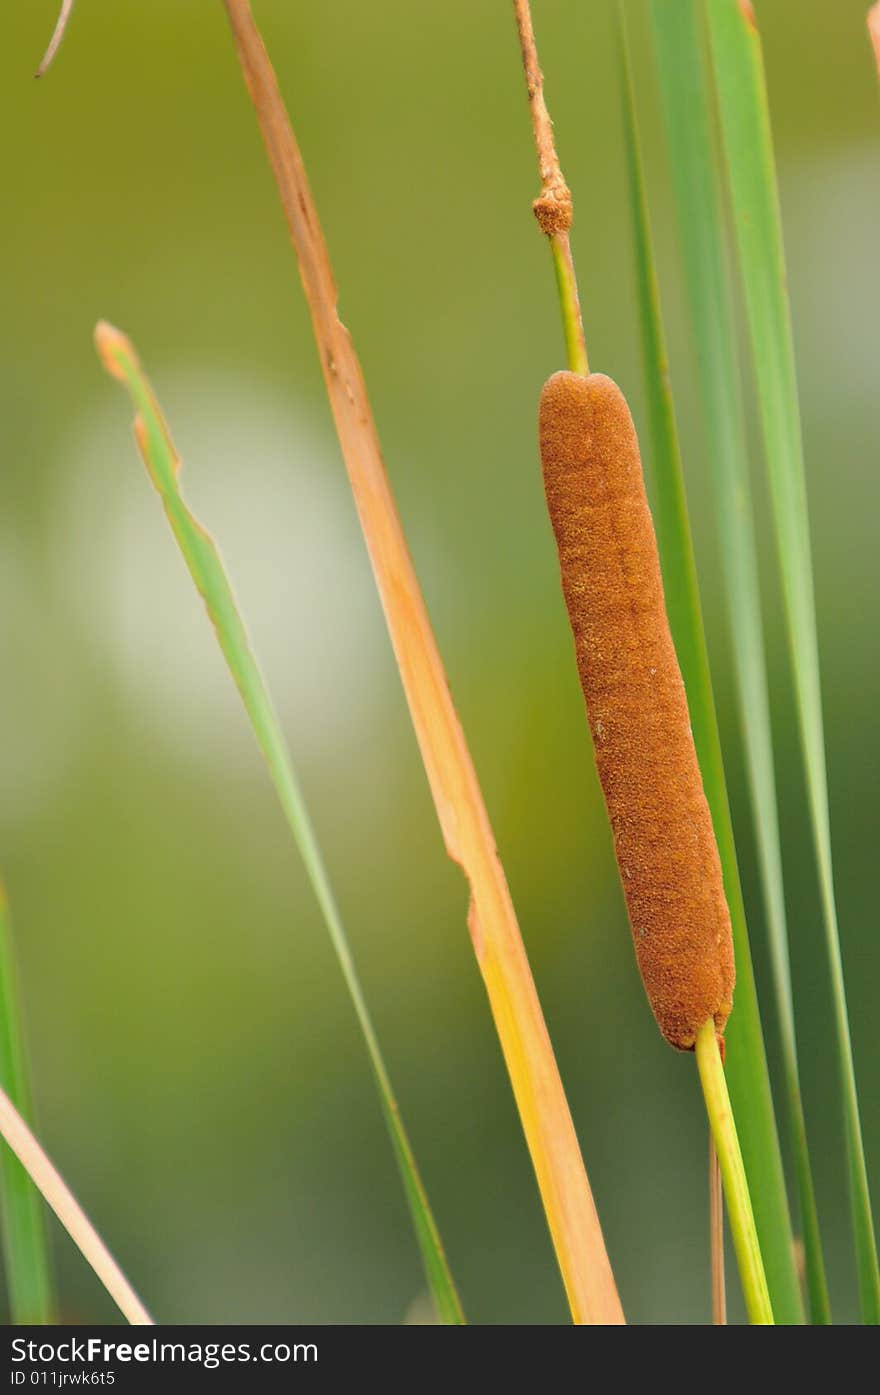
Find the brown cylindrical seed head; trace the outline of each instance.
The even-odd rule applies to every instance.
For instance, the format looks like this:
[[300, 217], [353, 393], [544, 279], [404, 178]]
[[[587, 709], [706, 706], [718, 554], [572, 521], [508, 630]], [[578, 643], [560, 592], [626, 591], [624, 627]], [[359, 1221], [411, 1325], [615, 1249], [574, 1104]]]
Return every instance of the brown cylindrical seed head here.
[[672, 1046], [692, 1049], [697, 1032], [711, 1015], [721, 1033], [731, 1009], [735, 974], [731, 930], [715, 836], [696, 757], [683, 683], [668, 626], [655, 535], [645, 493], [638, 443], [629, 408], [619, 388], [609, 377], [559, 372], [544, 385], [540, 406], [540, 448], [547, 503], [558, 549], [563, 589], [575, 643], [576, 657], [641, 975], [659, 1027]]

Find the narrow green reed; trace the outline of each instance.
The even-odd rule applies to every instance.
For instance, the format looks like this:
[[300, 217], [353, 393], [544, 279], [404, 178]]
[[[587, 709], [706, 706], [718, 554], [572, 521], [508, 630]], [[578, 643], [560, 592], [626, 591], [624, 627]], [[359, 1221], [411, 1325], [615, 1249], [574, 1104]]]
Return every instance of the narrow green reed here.
[[[3, 1228], [3, 1248], [9, 1298], [11, 1321], [16, 1324], [47, 1324], [53, 1321], [53, 1300], [49, 1254], [42, 1199], [23, 1166], [5, 1143], [0, 1142], [0, 1210]], [[0, 882], [0, 1084], [21, 1114], [30, 1117], [30, 1105], [25, 1052], [10, 915], [4, 888]]]
[[[698, 12], [692, 0], [653, 0], [653, 15], [662, 97], [672, 159], [673, 184], [691, 320], [697, 345], [697, 379], [709, 444], [708, 452], [737, 692], [737, 702], [758, 858], [782, 1051], [787, 1126], [792, 1149], [803, 1233], [810, 1315], [817, 1324], [830, 1322], [830, 1310], [800, 1085], [791, 976], [758, 565], [735, 325], [726, 255], [720, 179], [713, 144], [709, 88], [704, 73]], [[782, 1319], [778, 1298], [775, 1303], [780, 1320], [796, 1321], [793, 1313]], [[789, 1282], [793, 1265], [787, 1260]]]
[[670, 625], [686, 689], [696, 750], [718, 844], [733, 932], [737, 971], [734, 1007], [727, 1029], [729, 1047], [727, 1069], [737, 1100], [736, 1119], [758, 1216], [760, 1243], [784, 1321], [798, 1321], [796, 1277], [793, 1272], [790, 1220], [761, 1025], [717, 720], [690, 524], [649, 217], [636, 107], [622, 6], [618, 6], [624, 136], [633, 227], [638, 301], [648, 413], [648, 432], [655, 484], [654, 513]]
[[860, 1118], [835, 899], [817, 634], [804, 457], [780, 207], [761, 43], [752, 7], [741, 0], [706, 0], [710, 43], [756, 381], [794, 683], [830, 975], [847, 1152], [850, 1194], [862, 1316], [865, 1323], [880, 1324], [880, 1274]]
[[334, 948], [366, 1044], [431, 1291], [443, 1322], [454, 1324], [464, 1323], [462, 1309], [374, 1030], [315, 833], [298, 782], [274, 706], [253, 653], [227, 574], [213, 539], [191, 513], [182, 496], [178, 479], [180, 464], [161, 410], [130, 342], [110, 325], [100, 324], [96, 331], [96, 343], [106, 369], [125, 384], [136, 408], [135, 433], [145, 464], [162, 501], [173, 533], [214, 626], [222, 652], [241, 695], [290, 828], [299, 849]]

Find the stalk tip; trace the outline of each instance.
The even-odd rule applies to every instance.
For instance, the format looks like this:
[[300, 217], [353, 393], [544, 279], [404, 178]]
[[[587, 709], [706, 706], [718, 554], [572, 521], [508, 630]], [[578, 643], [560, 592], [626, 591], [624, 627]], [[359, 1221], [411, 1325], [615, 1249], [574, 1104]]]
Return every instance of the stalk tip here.
[[73, 7], [73, 0], [63, 0], [55, 28], [44, 56], [34, 76], [38, 79], [44, 75], [52, 63], [64, 37]]
[[867, 19], [868, 32], [873, 48], [879, 76], [880, 76], [880, 0], [877, 1], [868, 12]]
[[96, 325], [94, 335], [96, 348], [105, 368], [113, 377], [122, 380], [124, 376], [120, 362], [120, 356], [124, 355], [136, 362], [136, 355], [131, 343], [123, 333], [108, 322], [101, 319]]

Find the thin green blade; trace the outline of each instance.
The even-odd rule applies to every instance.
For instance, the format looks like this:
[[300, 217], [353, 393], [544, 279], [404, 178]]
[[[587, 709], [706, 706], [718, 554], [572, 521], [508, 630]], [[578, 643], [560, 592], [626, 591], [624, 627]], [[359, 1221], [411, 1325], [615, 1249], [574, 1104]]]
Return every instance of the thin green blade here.
[[177, 542], [215, 628], [220, 646], [241, 696], [320, 907], [365, 1040], [405, 1191], [430, 1288], [443, 1322], [464, 1323], [463, 1312], [375, 1034], [324, 863], [275, 710], [250, 645], [227, 574], [214, 541], [189, 510], [179, 489], [179, 461], [162, 413], [130, 342], [118, 331], [102, 323], [95, 332], [98, 349], [107, 370], [126, 384], [136, 409], [135, 432], [147, 469], [159, 494]]
[[727, 1029], [729, 1047], [727, 1070], [762, 1251], [778, 1322], [798, 1322], [803, 1319], [792, 1252], [790, 1219], [756, 992], [703, 622], [650, 229], [632, 83], [626, 71], [624, 121], [634, 227], [637, 278], [652, 460], [656, 484], [656, 520], [670, 624], [686, 687], [696, 748], [717, 838], [733, 929], [737, 967], [736, 1005]]
[[[685, 684], [695, 744], [721, 856], [725, 888], [731, 912], [737, 966], [736, 1007], [727, 1032], [739, 1018], [737, 1053], [744, 1084], [735, 1117], [742, 1148], [748, 1139], [755, 1185], [771, 1190], [776, 1206], [765, 1210], [764, 1235], [758, 1234], [763, 1257], [765, 1242], [771, 1251], [788, 1229], [788, 1207], [756, 993], [715, 706], [670, 377], [647, 202], [636, 107], [625, 30], [621, 22], [622, 49], [623, 119], [631, 204], [651, 457], [656, 487], [654, 511], [670, 625]], [[780, 1251], [774, 1266], [788, 1282], [788, 1255]], [[747, 1100], [751, 1119], [743, 1118], [742, 1100]], [[727, 1073], [735, 1075], [731, 1051]]]
[[707, 0], [706, 11], [757, 387], [801, 737], [829, 963], [845, 1123], [852, 1214], [863, 1321], [880, 1324], [880, 1278], [855, 1079], [834, 890], [818, 650], [803, 448], [779, 202], [761, 45], [751, 5], [744, 0]]
[[[830, 1313], [800, 1088], [790, 970], [767, 678], [763, 642], [757, 558], [733, 316], [728, 283], [718, 177], [715, 166], [697, 13], [692, 1], [653, 0], [653, 17], [662, 95], [669, 140], [687, 293], [698, 353], [698, 383], [708, 435], [712, 485], [737, 686], [737, 699], [759, 863], [781, 1037], [789, 1132], [793, 1149], [803, 1231], [811, 1316], [814, 1322], [829, 1322]], [[773, 1165], [776, 1199], [776, 1259], [767, 1258], [779, 1321], [798, 1321], [801, 1307], [793, 1260], [781, 1162], [776, 1144]], [[752, 1089], [737, 1077], [741, 1067], [731, 1049], [728, 1068], [735, 1101], [749, 1098]], [[763, 1050], [761, 1043], [766, 1109], [773, 1114]], [[734, 852], [726, 798], [726, 830], [718, 836], [722, 849], [728, 836]], [[743, 913], [741, 893], [737, 879], [735, 928]], [[760, 1041], [760, 1025], [755, 1002], [753, 1045]], [[756, 1179], [756, 1212], [765, 1205]], [[785, 1285], [785, 1308], [779, 1304], [779, 1284]], [[748, 948], [744, 918], [739, 928], [744, 946]], [[751, 1173], [757, 1160], [746, 1153], [747, 1170]]]
[[[0, 1202], [3, 1224], [3, 1247], [12, 1322], [16, 1324], [47, 1324], [53, 1321], [53, 1302], [47, 1239], [41, 1198], [21, 1163], [4, 1143], [0, 1143]], [[30, 1103], [9, 910], [3, 886], [0, 882], [0, 1084], [23, 1116], [30, 1117]]]

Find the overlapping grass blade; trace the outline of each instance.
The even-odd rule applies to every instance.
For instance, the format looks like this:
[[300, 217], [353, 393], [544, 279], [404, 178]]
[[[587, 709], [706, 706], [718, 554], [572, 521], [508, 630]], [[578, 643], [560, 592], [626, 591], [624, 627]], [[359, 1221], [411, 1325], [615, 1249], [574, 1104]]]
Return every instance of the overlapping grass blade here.
[[880, 1323], [880, 1279], [852, 1053], [834, 888], [817, 636], [802, 437], [779, 201], [761, 44], [751, 5], [741, 0], [706, 0], [710, 42], [756, 379], [804, 761], [830, 973], [846, 1137], [852, 1211], [862, 1313], [865, 1322]]
[[[0, 1143], [0, 1208], [2, 1212], [4, 1257], [12, 1322], [19, 1324], [46, 1324], [53, 1320], [53, 1303], [48, 1244], [41, 1199], [25, 1169], [9, 1148]], [[30, 1109], [24, 1038], [20, 1013], [15, 958], [9, 909], [4, 889], [0, 882], [0, 1085], [21, 1114], [29, 1117]]]
[[730, 1047], [727, 1069], [764, 1260], [778, 1321], [798, 1321], [799, 1302], [792, 1260], [790, 1221], [757, 999], [703, 621], [655, 265], [632, 85], [627, 64], [624, 73], [624, 126], [634, 228], [637, 280], [652, 461], [656, 485], [655, 514], [670, 624], [687, 691], [695, 743], [718, 842], [733, 929], [737, 966], [736, 1006], [726, 1030]]
[[[690, 311], [697, 345], [698, 382], [708, 436], [713, 490], [737, 685], [738, 704], [757, 845], [783, 1051], [788, 1121], [793, 1148], [804, 1237], [812, 1320], [829, 1321], [828, 1299], [799, 1082], [770, 719], [756, 550], [734, 326], [725, 259], [719, 176], [716, 172], [696, 7], [690, 0], [653, 0], [653, 19]], [[799, 1321], [802, 1311], [793, 1260], [790, 1228], [738, 877], [730, 903], [737, 940], [737, 1010], [731, 1018], [728, 1072], [737, 1111], [761, 1109], [762, 1126], [754, 1131], [744, 1126], [743, 1146], [762, 1239], [778, 1321]], [[736, 864], [726, 796], [723, 819], [716, 821], [725, 869]], [[715, 781], [714, 763], [703, 768], [714, 816], [719, 800], [710, 793]], [[746, 1004], [743, 1000], [743, 966], [747, 966]]]
[[400, 1115], [316, 838], [271, 699], [254, 656], [225, 569], [214, 542], [191, 513], [182, 497], [178, 479], [179, 461], [161, 411], [130, 342], [110, 325], [100, 324], [96, 332], [96, 343], [107, 370], [127, 386], [136, 408], [135, 431], [140, 450], [163, 505], [176, 540], [213, 623], [227, 664], [237, 685], [324, 918], [364, 1037], [431, 1289], [441, 1317], [446, 1323], [462, 1323], [464, 1318], [439, 1235]]

